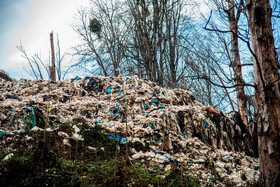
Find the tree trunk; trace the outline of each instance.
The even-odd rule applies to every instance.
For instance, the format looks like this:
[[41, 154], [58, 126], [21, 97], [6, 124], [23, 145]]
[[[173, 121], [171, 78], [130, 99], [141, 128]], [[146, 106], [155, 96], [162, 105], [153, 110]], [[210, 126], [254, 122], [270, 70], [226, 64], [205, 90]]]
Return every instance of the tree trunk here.
[[246, 5], [248, 13], [249, 25], [251, 32], [253, 52], [254, 52], [254, 76], [256, 87], [255, 97], [256, 105], [258, 132], [261, 179], [261, 186], [280, 186], [280, 164], [279, 160], [280, 156], [280, 106], [279, 75], [277, 65], [271, 19], [271, 8], [268, 0], [248, 0]]
[[[176, 55], [175, 52], [176, 48], [175, 37], [176, 37], [174, 33], [172, 35], [172, 21], [169, 16], [172, 16], [168, 14], [170, 12], [166, 12], [166, 30], [168, 42], [169, 50], [169, 64], [171, 80], [171, 87], [175, 88], [177, 83], [176, 78], [177, 75], [176, 74], [175, 56]], [[172, 41], [172, 37], [174, 38], [174, 42]], [[173, 32], [175, 32], [174, 29]]]
[[53, 36], [53, 32], [50, 33], [50, 37], [51, 53], [51, 66], [49, 67], [50, 79], [50, 80], [55, 81], [56, 81], [55, 66], [55, 56], [54, 47]]
[[[232, 65], [234, 72], [235, 79], [234, 80], [236, 85], [239, 85], [245, 83], [242, 76], [242, 68], [240, 58], [239, 48], [238, 39], [238, 32], [237, 34], [238, 28], [238, 20], [239, 18], [235, 16], [235, 9], [234, 0], [228, 0], [228, 9], [229, 7], [228, 15], [229, 23], [231, 34], [231, 45]], [[236, 88], [237, 94], [237, 98], [238, 110], [245, 124], [248, 125], [247, 108], [247, 98], [244, 90], [244, 86], [237, 86]], [[236, 10], [239, 11], [241, 10]]]

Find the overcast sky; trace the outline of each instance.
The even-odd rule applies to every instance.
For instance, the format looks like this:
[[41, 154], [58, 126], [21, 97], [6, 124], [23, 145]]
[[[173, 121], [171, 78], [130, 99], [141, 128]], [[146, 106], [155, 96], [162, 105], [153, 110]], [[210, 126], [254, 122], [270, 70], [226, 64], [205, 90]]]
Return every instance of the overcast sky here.
[[[21, 42], [28, 55], [32, 55], [35, 53], [40, 53], [43, 60], [45, 60], [49, 57], [50, 45], [49, 34], [53, 30], [55, 37], [57, 33], [59, 36], [61, 51], [64, 52], [69, 51], [71, 47], [72, 47], [79, 43], [78, 36], [73, 30], [70, 25], [74, 22], [74, 16], [79, 8], [82, 6], [89, 6], [89, 0], [0, 0], [0, 68], [6, 71], [10, 77], [17, 79], [23, 78], [32, 79], [23, 69], [24, 65], [28, 69], [27, 61], [21, 56], [21, 52], [16, 48]], [[205, 8], [201, 7], [202, 12], [208, 11]]]
[[41, 53], [43, 58], [47, 58], [50, 50], [50, 44], [49, 35], [51, 31], [59, 35], [61, 50], [66, 52], [72, 46], [78, 42], [78, 38], [76, 34], [73, 30], [70, 25], [74, 20], [73, 18], [78, 9], [82, 6], [87, 6], [89, 0], [0, 0], [0, 42], [1, 40], [0, 49], [0, 68], [6, 71], [12, 78], [19, 79], [22, 77], [31, 79], [31, 77], [23, 70], [23, 66], [27, 64], [26, 60], [20, 56], [21, 54], [16, 47], [21, 42], [27, 53], [31, 55], [37, 52]]

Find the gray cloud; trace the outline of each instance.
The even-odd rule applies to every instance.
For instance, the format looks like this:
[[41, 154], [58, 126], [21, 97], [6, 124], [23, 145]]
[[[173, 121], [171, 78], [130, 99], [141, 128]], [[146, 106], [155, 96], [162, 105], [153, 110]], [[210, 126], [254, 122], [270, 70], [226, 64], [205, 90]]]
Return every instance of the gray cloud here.
[[[33, 3], [33, 0], [1, 0], [0, 3], [0, 39], [1, 43], [0, 48], [0, 67], [5, 70], [8, 68], [5, 68], [9, 65], [7, 59], [7, 58], [9, 54], [10, 56], [9, 51], [12, 46], [13, 42], [14, 41], [17, 29], [19, 29], [24, 21]], [[13, 71], [14, 70], [7, 70], [10, 74], [15, 74], [19, 75], [21, 71], [22, 70], [15, 70], [14, 72], [18, 72], [17, 73], [13, 73]]]
[[21, 77], [30, 78], [23, 68], [27, 63], [21, 56], [20, 52], [15, 48], [21, 41], [28, 54], [32, 55], [37, 52], [42, 53], [43, 60], [44, 59], [48, 58], [49, 52], [49, 33], [52, 31], [59, 34], [61, 48], [62, 52], [67, 50], [74, 45], [79, 42], [76, 35], [70, 26], [78, 7], [88, 5], [89, 0], [14, 0], [0, 0], [0, 39], [1, 43], [0, 48], [0, 67], [9, 73], [12, 78], [20, 79]]

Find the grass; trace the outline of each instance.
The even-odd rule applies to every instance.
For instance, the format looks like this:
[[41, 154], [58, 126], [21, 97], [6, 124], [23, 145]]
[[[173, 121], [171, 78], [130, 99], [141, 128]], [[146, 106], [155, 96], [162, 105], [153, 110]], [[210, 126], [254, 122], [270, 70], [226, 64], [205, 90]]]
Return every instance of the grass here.
[[[69, 138], [71, 146], [67, 146], [63, 144], [63, 138], [58, 136], [58, 132], [62, 131], [69, 134], [73, 133], [72, 124], [66, 123], [58, 126], [58, 129], [50, 132], [36, 131], [38, 132], [29, 131], [23, 134], [13, 137], [13, 141], [5, 144], [5, 148], [9, 147], [11, 149], [2, 149], [0, 152], [0, 159], [3, 159], [7, 154], [12, 152], [14, 155], [11, 159], [0, 162], [0, 182], [1, 186], [99, 186], [179, 186], [183, 184], [190, 186], [199, 186], [199, 178], [189, 175], [185, 172], [184, 176], [181, 175], [181, 170], [178, 166], [173, 165], [171, 171], [165, 172], [163, 167], [157, 166], [150, 167], [149, 162], [143, 162], [136, 160], [132, 160], [133, 166], [127, 163], [125, 157], [125, 145], [118, 143], [115, 139], [109, 138], [110, 132], [98, 125], [94, 127], [90, 127], [87, 125], [79, 125], [80, 132], [85, 141], [76, 141]], [[27, 142], [23, 141], [26, 135], [33, 138]], [[94, 150], [88, 149], [88, 146], [94, 147]], [[119, 146], [118, 150], [115, 146]]]

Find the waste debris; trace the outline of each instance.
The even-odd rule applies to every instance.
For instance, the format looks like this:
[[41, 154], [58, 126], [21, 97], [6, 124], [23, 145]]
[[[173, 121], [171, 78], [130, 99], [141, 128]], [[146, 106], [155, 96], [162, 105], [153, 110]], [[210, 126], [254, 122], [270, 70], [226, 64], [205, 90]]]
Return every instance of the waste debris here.
[[9, 77], [5, 71], [4, 70], [0, 70], [0, 78], [5, 80], [8, 81], [13, 81], [13, 79]]
[[[209, 106], [204, 106], [196, 100], [194, 94], [182, 89], [170, 89], [161, 87], [150, 81], [140, 79], [136, 76], [126, 77], [121, 75], [117, 77], [103, 77], [99, 76], [89, 77], [77, 77], [70, 80], [56, 81], [48, 81], [39, 79], [33, 80], [22, 79], [18, 81], [0, 78], [0, 146], [7, 151], [7, 155], [3, 155], [2, 161], [12, 157], [12, 151], [7, 146], [13, 137], [30, 131], [35, 132], [44, 131], [51, 132], [57, 130], [60, 124], [68, 122], [72, 129], [64, 133], [60, 128], [56, 135], [62, 138], [65, 146], [71, 146], [70, 141], [88, 141], [81, 135], [80, 127], [85, 124], [92, 128], [98, 126], [104, 128], [108, 134], [108, 138], [116, 140], [120, 144], [128, 144], [131, 151], [129, 157], [133, 160], [148, 161], [150, 167], [157, 165], [169, 171], [173, 165], [180, 165], [186, 167], [190, 173], [201, 178], [201, 184], [207, 184], [215, 175], [208, 171], [210, 167], [221, 177], [235, 184], [245, 185], [258, 180], [259, 174], [259, 159], [246, 155], [249, 149], [245, 138], [249, 136], [248, 128], [243, 122], [239, 120], [237, 112], [225, 114]], [[89, 150], [97, 150], [93, 145], [89, 145]], [[23, 140], [28, 142], [28, 138]]]

